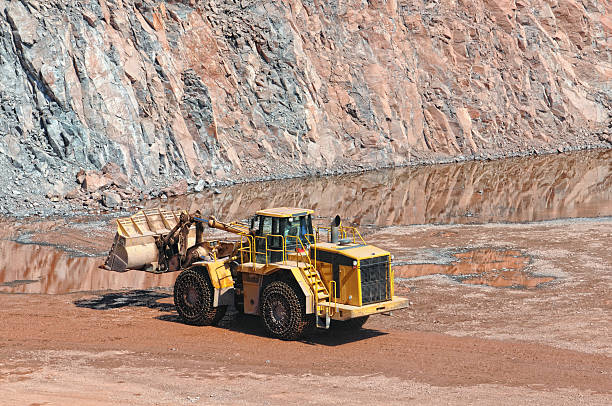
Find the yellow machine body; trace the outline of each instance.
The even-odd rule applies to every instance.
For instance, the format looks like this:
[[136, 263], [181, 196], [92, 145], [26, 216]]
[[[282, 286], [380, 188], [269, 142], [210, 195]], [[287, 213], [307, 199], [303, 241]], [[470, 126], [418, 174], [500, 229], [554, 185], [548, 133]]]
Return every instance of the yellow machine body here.
[[[394, 296], [393, 274], [390, 253], [372, 245], [366, 244], [357, 229], [350, 227], [339, 227], [339, 234], [345, 238], [337, 242], [321, 241], [321, 234], [329, 236], [328, 227], [320, 227], [302, 235], [274, 234], [274, 228], [269, 234], [241, 235], [240, 264], [238, 270], [242, 273], [244, 301], [244, 312], [250, 314], [259, 314], [259, 297], [266, 277], [282, 272], [289, 273], [299, 286], [305, 297], [307, 314], [315, 313], [319, 316], [328, 316], [332, 319], [343, 320], [379, 313], [384, 313], [409, 306], [407, 299]], [[299, 217], [311, 216], [313, 210], [283, 207], [258, 211], [255, 216], [277, 218], [294, 218], [297, 223]], [[281, 240], [281, 244], [271, 248], [269, 242], [274, 239]], [[257, 225], [257, 220], [252, 220], [252, 228]], [[271, 258], [271, 254], [276, 254], [276, 259]]]
[[214, 289], [214, 293], [213, 304], [215, 307], [223, 305], [230, 305], [234, 303], [234, 282], [229, 264], [226, 259], [222, 259], [218, 260], [200, 261], [191, 264], [192, 268], [202, 267], [206, 269]]
[[[214, 307], [233, 304], [235, 298], [242, 298], [244, 313], [259, 314], [262, 291], [270, 281], [281, 279], [293, 283], [304, 296], [306, 314], [315, 314], [318, 319], [327, 320], [326, 328], [330, 319], [345, 320], [408, 307], [407, 299], [394, 296], [393, 274], [390, 253], [365, 242], [357, 229], [340, 225], [339, 216], [335, 226], [313, 228], [312, 223], [313, 210], [298, 208], [282, 207], [257, 211], [250, 225], [239, 223], [221, 223], [212, 218], [207, 221], [209, 226], [238, 235], [237, 241], [223, 243], [212, 241], [204, 242], [194, 229], [193, 221], [206, 221], [182, 211], [170, 211], [158, 209], [141, 211], [130, 217], [117, 220], [117, 234], [105, 265], [108, 270], [155, 269], [159, 256], [160, 239], [170, 240], [180, 228], [191, 259], [187, 266], [206, 268], [215, 292]], [[176, 270], [167, 266], [165, 270]]]

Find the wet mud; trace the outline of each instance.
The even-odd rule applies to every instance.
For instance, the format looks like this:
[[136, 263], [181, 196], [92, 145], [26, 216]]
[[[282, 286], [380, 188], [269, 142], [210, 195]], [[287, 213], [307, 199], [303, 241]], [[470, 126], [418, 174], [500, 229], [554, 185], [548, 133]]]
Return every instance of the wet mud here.
[[531, 261], [529, 256], [518, 250], [504, 250], [489, 248], [480, 248], [453, 254], [454, 260], [449, 264], [426, 263], [398, 265], [394, 267], [395, 278], [406, 279], [438, 274], [445, 275], [458, 282], [475, 285], [484, 285], [499, 288], [521, 288], [534, 289], [557, 278], [550, 276], [537, 276], [526, 270]]
[[102, 257], [72, 257], [67, 253], [54, 248], [30, 244], [21, 244], [6, 240], [0, 242], [0, 250], [3, 254], [0, 258], [0, 293], [61, 294], [74, 292], [131, 289], [146, 289], [156, 287], [172, 287], [177, 273], [155, 274], [142, 271], [114, 272], [98, 268], [104, 262]]

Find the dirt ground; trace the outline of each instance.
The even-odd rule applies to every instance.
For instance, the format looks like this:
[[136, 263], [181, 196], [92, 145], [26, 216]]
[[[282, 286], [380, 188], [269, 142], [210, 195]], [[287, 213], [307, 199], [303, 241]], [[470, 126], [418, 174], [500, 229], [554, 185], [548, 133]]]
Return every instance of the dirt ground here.
[[[194, 327], [180, 323], [172, 304], [172, 274], [160, 278], [110, 275], [95, 267], [103, 258], [60, 259], [67, 255], [51, 247], [32, 245], [3, 248], [3, 252], [13, 252], [12, 267], [4, 263], [0, 277], [0, 380], [3, 405], [103, 405], [250, 404], [263, 405], [352, 403], [361, 405], [380, 404], [610, 404], [612, 400], [612, 294], [612, 217], [519, 224], [383, 227], [367, 236], [370, 242], [390, 250], [395, 257], [396, 293], [410, 298], [411, 307], [388, 316], [373, 316], [357, 334], [322, 330], [299, 342], [284, 342], [266, 337], [257, 317], [233, 315], [220, 327]], [[71, 246], [81, 252], [99, 253], [112, 232], [92, 233], [93, 225], [46, 227], [41, 223], [35, 227], [50, 232], [37, 235], [37, 244]], [[30, 269], [17, 264], [24, 246], [38, 251], [38, 263], [29, 257], [21, 262], [39, 267], [28, 278], [6, 273], [6, 269]]]

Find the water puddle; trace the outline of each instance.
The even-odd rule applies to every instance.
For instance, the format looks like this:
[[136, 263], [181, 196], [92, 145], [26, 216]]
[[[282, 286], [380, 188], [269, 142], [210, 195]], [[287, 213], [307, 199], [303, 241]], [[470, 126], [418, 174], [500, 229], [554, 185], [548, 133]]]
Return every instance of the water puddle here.
[[345, 220], [362, 225], [383, 226], [422, 224], [479, 224], [493, 222], [526, 222], [567, 218], [612, 216], [612, 150], [595, 150], [574, 153], [484, 162], [471, 162], [382, 170], [353, 175], [272, 181], [244, 184], [186, 196], [148, 202], [147, 207], [160, 206], [173, 209], [202, 210], [205, 215], [212, 214], [221, 219], [244, 219], [263, 207], [294, 206], [314, 209], [317, 215], [330, 218], [339, 213]]
[[121, 273], [103, 270], [98, 268], [103, 263], [104, 259], [100, 257], [72, 257], [65, 252], [49, 247], [27, 244], [21, 244], [5, 240], [0, 240], [0, 250], [3, 254], [0, 258], [0, 293], [29, 293], [58, 294], [85, 291], [95, 291], [129, 289], [146, 289], [156, 287], [172, 287], [177, 273], [155, 274], [139, 271], [132, 271]]
[[485, 285], [498, 288], [512, 288], [533, 289], [544, 283], [553, 281], [555, 277], [543, 276], [537, 276], [524, 270], [530, 264], [530, 257], [518, 250], [500, 250], [488, 248], [481, 248], [453, 254], [454, 260], [448, 264], [415, 264], [399, 265], [394, 267], [395, 278], [412, 278], [437, 274], [446, 275], [459, 282], [474, 285]]
[[[172, 287], [177, 273], [155, 274], [142, 271], [130, 271], [121, 273], [104, 270], [98, 267], [104, 262], [102, 257], [72, 257], [66, 252], [49, 247], [20, 243], [4, 240], [0, 242], [0, 249], [4, 254], [0, 259], [0, 293], [19, 293], [60, 294], [74, 292], [131, 289], [147, 289], [155, 287]], [[536, 276], [524, 270], [530, 262], [530, 258], [519, 250], [499, 250], [487, 248], [477, 249], [453, 254], [454, 260], [448, 264], [437, 264], [433, 263], [400, 265], [394, 266], [395, 278], [410, 278], [438, 274], [446, 275], [462, 283], [503, 288], [507, 287], [533, 289], [556, 278], [545, 276]]]

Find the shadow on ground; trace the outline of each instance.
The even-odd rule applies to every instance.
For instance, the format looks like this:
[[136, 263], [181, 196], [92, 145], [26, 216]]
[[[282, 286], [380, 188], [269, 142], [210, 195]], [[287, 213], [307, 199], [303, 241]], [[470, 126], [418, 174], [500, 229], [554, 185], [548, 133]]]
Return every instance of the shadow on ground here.
[[158, 290], [132, 290], [133, 291], [107, 293], [96, 297], [78, 300], [74, 302], [77, 307], [88, 308], [98, 310], [107, 310], [125, 307], [144, 307], [169, 312], [174, 310], [174, 305], [170, 303], [163, 303], [157, 302], [161, 299], [173, 297], [170, 293]]
[[[171, 303], [166, 303], [173, 294], [159, 290], [133, 290], [131, 291], [106, 293], [102, 295], [84, 299], [77, 300], [73, 303], [78, 307], [99, 310], [108, 310], [126, 307], [145, 307], [166, 313], [155, 317], [160, 321], [183, 324], [182, 320], [175, 310], [175, 306]], [[320, 329], [315, 329], [304, 337], [301, 342], [312, 345], [335, 346], [388, 334], [378, 330], [365, 328], [353, 330], [336, 329], [332, 327], [328, 330]], [[268, 337], [258, 316], [246, 315], [237, 312], [234, 308], [230, 308], [225, 316], [220, 322], [218, 327], [239, 333], [262, 337]]]
[[[347, 330], [333, 327], [328, 330], [322, 329], [314, 329], [310, 332], [300, 341], [306, 344], [315, 345], [335, 346], [367, 339], [388, 334], [388, 333], [377, 330], [365, 328], [354, 330]], [[224, 328], [239, 333], [262, 337], [268, 337], [263, 327], [261, 319], [257, 316], [241, 314], [233, 309], [229, 309], [227, 315], [219, 322], [218, 328]], [[176, 313], [159, 316], [155, 317], [159, 320], [176, 323], [183, 324], [181, 319]]]

